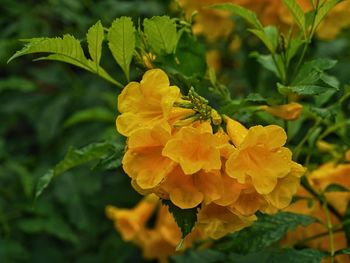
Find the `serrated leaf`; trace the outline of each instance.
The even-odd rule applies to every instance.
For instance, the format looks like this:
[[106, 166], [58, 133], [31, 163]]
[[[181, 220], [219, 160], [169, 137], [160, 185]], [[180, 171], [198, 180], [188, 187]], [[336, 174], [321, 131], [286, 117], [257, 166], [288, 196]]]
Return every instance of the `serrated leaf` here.
[[135, 28], [132, 19], [129, 17], [122, 17], [114, 20], [109, 30], [108, 37], [108, 46], [111, 51], [114, 58], [125, 74], [128, 80], [129, 80], [130, 65], [132, 60], [135, 48]]
[[93, 108], [85, 109], [77, 112], [75, 113], [65, 121], [64, 126], [64, 127], [68, 127], [74, 125], [78, 123], [92, 121], [97, 121], [108, 122], [112, 123], [113, 122], [115, 118], [115, 114], [109, 110], [105, 108], [99, 107], [95, 107]]
[[118, 86], [124, 86], [115, 80], [100, 66], [96, 67], [96, 63], [91, 60], [86, 58], [82, 48], [79, 40], [70, 35], [64, 35], [63, 38], [55, 37], [57, 38], [33, 38], [28, 40], [24, 40], [28, 43], [25, 46], [25, 47], [15, 53], [8, 61], [8, 63], [14, 59], [24, 55], [38, 53], [52, 53], [51, 55], [37, 59], [35, 60], [52, 60], [59, 61], [71, 64], [91, 72], [97, 74], [106, 80]]
[[337, 184], [335, 183], [331, 183], [333, 184], [329, 184], [324, 191], [325, 192], [349, 192], [349, 189], [345, 187], [342, 185]]
[[178, 36], [175, 21], [171, 19], [167, 16], [156, 16], [149, 19], [145, 19], [143, 23], [144, 28], [144, 32], [148, 43], [152, 51], [156, 54], [169, 54], [174, 53], [177, 45], [178, 40]]
[[96, 70], [98, 70], [98, 65], [99, 67], [102, 51], [102, 45], [104, 38], [104, 30], [102, 25], [100, 21], [99, 21], [89, 29], [87, 35], [86, 34], [87, 40], [89, 53], [92, 59], [96, 64]]
[[287, 263], [320, 263], [323, 258], [326, 254], [316, 249], [305, 249], [299, 250], [288, 248], [281, 249], [277, 248], [273, 248], [245, 255], [240, 255], [235, 253], [231, 253], [227, 262], [236, 263], [257, 263], [255, 262], [264, 263], [282, 263], [280, 262]]
[[303, 85], [289, 86], [285, 86], [279, 83], [277, 83], [278, 89], [279, 92], [284, 95], [291, 93], [295, 93], [299, 95], [317, 95], [326, 91], [330, 89], [329, 88], [324, 86], [314, 85]]
[[305, 215], [296, 214], [288, 212], [281, 212], [274, 215], [263, 215], [259, 216], [258, 221], [251, 226], [240, 231], [227, 236], [215, 246], [222, 251], [233, 252], [241, 254], [245, 254], [258, 251], [268, 247], [283, 238], [287, 232], [301, 225], [306, 226], [316, 221], [313, 218]]
[[263, 30], [263, 27], [261, 23], [258, 19], [255, 13], [250, 10], [235, 4], [229, 3], [225, 4], [221, 4], [215, 5], [210, 6], [211, 9], [222, 10], [227, 11], [244, 19], [245, 20], [255, 28], [258, 29]]
[[37, 199], [47, 187], [50, 183], [54, 177], [59, 175], [70, 169], [88, 162], [105, 158], [106, 156], [110, 155], [113, 150], [113, 145], [107, 142], [102, 143], [94, 143], [86, 146], [80, 149], [70, 148], [62, 161], [57, 164], [53, 169], [51, 169], [40, 178], [37, 185], [35, 195], [35, 199]]
[[329, 11], [339, 3], [343, 1], [341, 0], [329, 0], [327, 1], [323, 1], [323, 3], [320, 8], [319, 8], [315, 17], [315, 20], [314, 23], [316, 29], [318, 26], [329, 12]]
[[323, 59], [317, 59], [310, 61], [307, 62], [303, 64], [297, 74], [292, 83], [292, 86], [296, 85], [313, 84], [317, 82], [321, 77], [323, 73], [323, 71], [328, 70], [332, 68], [336, 65], [337, 61], [335, 60], [327, 59], [321, 58]]
[[284, 5], [288, 8], [289, 11], [292, 15], [295, 21], [299, 27], [302, 31], [303, 32], [305, 32], [305, 15], [302, 9], [296, 0], [283, 0]]
[[185, 238], [192, 230], [197, 220], [198, 207], [197, 209], [197, 207], [189, 209], [182, 209], [176, 206], [169, 200], [164, 200], [163, 198], [162, 203], [168, 207], [169, 211], [173, 216], [182, 233], [182, 238]]
[[338, 79], [336, 77], [329, 75], [325, 73], [322, 73], [320, 76], [320, 78], [323, 82], [337, 90], [339, 90], [340, 83]]

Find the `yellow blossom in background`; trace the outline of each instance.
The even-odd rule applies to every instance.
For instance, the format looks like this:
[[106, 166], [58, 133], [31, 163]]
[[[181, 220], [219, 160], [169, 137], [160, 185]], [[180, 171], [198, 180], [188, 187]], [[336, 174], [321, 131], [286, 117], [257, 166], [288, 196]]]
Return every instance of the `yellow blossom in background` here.
[[301, 113], [302, 107], [302, 105], [298, 103], [294, 102], [291, 103], [282, 105], [274, 106], [261, 106], [261, 110], [262, 109], [267, 112], [276, 117], [286, 120], [294, 120], [298, 119]]
[[206, 8], [207, 6], [218, 3], [231, 2], [230, 0], [216, 1], [218, 0], [178, 0], [179, 4], [185, 11], [186, 15], [188, 18], [196, 11], [197, 13], [195, 17], [195, 23], [193, 26], [193, 30], [194, 34], [206, 36], [209, 42], [213, 42], [222, 37], [228, 37], [234, 28], [234, 22], [230, 19], [230, 15], [228, 12], [216, 10], [210, 10]]
[[131, 209], [122, 209], [111, 206], [106, 206], [106, 211], [107, 217], [115, 222], [115, 226], [121, 234], [123, 239], [127, 241], [130, 241], [136, 238], [139, 232], [144, 228], [146, 223], [153, 213], [157, 205], [158, 199], [155, 195], [150, 195], [143, 199], [135, 208]]
[[[287, 33], [288, 31], [294, 23], [292, 16], [281, 0], [207, 0], [203, 1], [197, 0], [179, 0], [180, 6], [185, 10], [187, 14], [191, 14], [195, 10], [199, 11], [195, 21], [194, 29], [195, 33], [205, 35], [210, 42], [221, 37], [226, 37], [234, 30], [234, 25], [229, 23], [231, 20], [230, 16], [224, 12], [215, 10], [208, 10], [204, 7], [215, 4], [230, 3], [236, 4], [251, 10], [256, 13], [257, 16], [264, 26], [271, 25], [275, 25], [282, 33]], [[350, 26], [350, 0], [345, 0], [333, 8], [321, 23], [317, 31], [317, 36], [321, 39], [329, 40], [335, 38], [341, 31], [341, 30]], [[310, 0], [296, 0], [304, 12], [306, 13], [312, 10], [312, 5]]]
[[[106, 207], [106, 211], [107, 217], [113, 221], [116, 229], [125, 241], [130, 241], [140, 247], [143, 253], [143, 258], [150, 260], [157, 260], [164, 263], [168, 262], [168, 256], [176, 254], [176, 247], [181, 239], [181, 232], [173, 217], [169, 212], [167, 207], [161, 204], [158, 198], [154, 195], [148, 195], [137, 204], [135, 208], [127, 209], [122, 209], [111, 206]], [[185, 238], [184, 247], [185, 248], [189, 247], [194, 239], [200, 239], [202, 236], [198, 230], [195, 230]], [[146, 224], [155, 216], [154, 226], [150, 227]]]
[[348, 161], [350, 161], [350, 150], [347, 150], [345, 154], [345, 159]]
[[[337, 184], [345, 188], [350, 189], [350, 164], [337, 164], [333, 162], [329, 162], [322, 165], [307, 176], [312, 185], [317, 191], [322, 192], [331, 184]], [[287, 208], [287, 211], [314, 216], [326, 224], [326, 212], [317, 199], [312, 196], [304, 189], [300, 188], [297, 195], [304, 198], [297, 201]], [[299, 227], [287, 235], [285, 242], [289, 244], [301, 242], [300, 241], [327, 231], [327, 229], [322, 225], [318, 223], [314, 223], [306, 227]], [[324, 193], [328, 203], [330, 204], [342, 214], [344, 214], [348, 203], [350, 199], [350, 194], [347, 192], [333, 190], [333, 191]], [[330, 251], [329, 237], [325, 235], [307, 242], [305, 245], [323, 250]], [[335, 232], [333, 237], [335, 250], [341, 249], [347, 246], [344, 231]], [[335, 258], [335, 262], [348, 262], [348, 256], [340, 255]], [[338, 225], [340, 222], [336, 217], [332, 216], [331, 219], [333, 225]], [[311, 206], [309, 203], [308, 199], [312, 201]]]

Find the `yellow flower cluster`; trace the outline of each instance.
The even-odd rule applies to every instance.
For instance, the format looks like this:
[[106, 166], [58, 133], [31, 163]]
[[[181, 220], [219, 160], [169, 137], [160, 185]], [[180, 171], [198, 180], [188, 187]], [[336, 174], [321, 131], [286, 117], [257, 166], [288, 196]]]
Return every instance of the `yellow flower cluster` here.
[[[176, 247], [181, 239], [181, 232], [172, 216], [169, 212], [166, 206], [161, 206], [159, 199], [154, 195], [149, 195], [144, 198], [132, 209], [122, 209], [107, 205], [106, 212], [108, 218], [114, 221], [115, 227], [120, 234], [123, 240], [132, 242], [141, 248], [145, 259], [151, 260], [156, 259], [160, 262], [166, 263], [169, 256], [175, 254]], [[193, 239], [200, 237], [198, 231], [192, 231], [186, 238], [183, 244], [185, 249], [191, 245]], [[155, 218], [155, 222], [151, 222], [153, 218]]]
[[[170, 85], [167, 75], [161, 69], [152, 69], [145, 73], [140, 83], [132, 82], [125, 87], [118, 99], [118, 108], [121, 114], [117, 119], [117, 128], [120, 133], [128, 137], [127, 150], [122, 161], [125, 172], [131, 177], [133, 187], [143, 195], [153, 193], [163, 199], [171, 200], [173, 204], [183, 209], [201, 207], [198, 214], [197, 228], [203, 230], [206, 237], [219, 238], [230, 232], [239, 230], [253, 222], [257, 211], [273, 213], [288, 206], [299, 185], [299, 178], [305, 170], [302, 166], [292, 161], [291, 151], [283, 146], [286, 141], [286, 135], [283, 129], [278, 126], [255, 126], [248, 129], [235, 120], [225, 117], [226, 133], [221, 127], [214, 133], [211, 124], [220, 124], [220, 118], [213, 109], [208, 119], [198, 118], [198, 112], [207, 117], [209, 105], [201, 109], [194, 106], [182, 96], [178, 87]], [[194, 107], [180, 108], [176, 105], [191, 105]]]
[[[227, 13], [221, 11], [209, 10], [204, 7], [215, 4], [228, 3], [234, 3], [249, 9], [255, 12], [263, 25], [275, 25], [283, 32], [287, 32], [293, 23], [293, 18], [281, 0], [204, 0], [179, 0], [181, 7], [189, 14], [196, 10], [199, 12], [195, 22], [194, 29], [194, 33], [205, 35], [209, 40], [214, 40], [220, 37], [226, 37], [233, 31], [234, 27]], [[322, 39], [334, 39], [341, 31], [341, 30], [350, 26], [350, 0], [345, 0], [332, 9], [322, 23], [321, 23], [317, 32], [318, 37]], [[305, 13], [309, 11], [313, 8], [310, 0], [299, 0], [297, 1]], [[210, 30], [214, 28], [216, 30]]]

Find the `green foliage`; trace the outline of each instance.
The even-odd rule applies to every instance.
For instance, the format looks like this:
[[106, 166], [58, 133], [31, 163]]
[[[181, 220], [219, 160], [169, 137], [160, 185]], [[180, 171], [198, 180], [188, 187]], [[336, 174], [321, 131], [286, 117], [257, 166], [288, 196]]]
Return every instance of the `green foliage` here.
[[[114, 84], [119, 85], [119, 83], [110, 76], [103, 68], [93, 61], [85, 57], [84, 53], [79, 41], [71, 35], [64, 35], [63, 38], [37, 38], [26, 40], [24, 42], [28, 42], [23, 49], [16, 52], [8, 61], [9, 62], [18, 57], [21, 56], [34, 53], [53, 53], [46, 57], [42, 57], [36, 60], [55, 60], [71, 64], [97, 74], [108, 81]], [[93, 30], [90, 31], [90, 38], [91, 36], [91, 32], [97, 32]], [[92, 47], [92, 42], [90, 46]]]
[[189, 209], [182, 209], [174, 205], [171, 201], [167, 200], [162, 200], [162, 203], [167, 206], [168, 206], [169, 212], [173, 215], [175, 220], [177, 224], [181, 230], [182, 234], [182, 238], [185, 238], [192, 230], [197, 220], [198, 207], [193, 208]]
[[[284, 237], [286, 233], [300, 225], [306, 226], [315, 222], [314, 218], [304, 215], [295, 214], [287, 212], [281, 212], [272, 216], [262, 215], [259, 217], [257, 222], [250, 227], [244, 229], [236, 233], [229, 235], [218, 242], [217, 247], [220, 251], [231, 252], [235, 252], [241, 254], [245, 254], [259, 251], [274, 244]], [[249, 242], [245, 241], [249, 240]]]
[[252, 26], [257, 29], [262, 30], [263, 30], [263, 26], [262, 25], [258, 19], [255, 13], [247, 9], [235, 4], [227, 3], [229, 4], [224, 4], [214, 5], [211, 7], [212, 9], [223, 10], [231, 12], [233, 14], [238, 16], [242, 18], [246, 21]]
[[36, 200], [40, 196], [45, 188], [47, 188], [50, 183], [54, 177], [59, 175], [70, 169], [83, 164], [94, 160], [98, 160], [103, 159], [110, 155], [113, 150], [113, 145], [109, 143], [105, 142], [106, 143], [97, 143], [91, 144], [82, 148], [83, 149], [78, 149], [70, 148], [65, 156], [66, 157], [53, 168], [55, 169], [51, 169], [46, 173], [39, 179], [35, 195]]
[[86, 36], [88, 44], [88, 47], [89, 53], [92, 59], [96, 64], [96, 69], [100, 68], [99, 67], [102, 51], [102, 45], [104, 38], [104, 30], [102, 25], [100, 21], [98, 21], [95, 25], [90, 28]]
[[169, 54], [174, 53], [175, 49], [177, 45], [178, 37], [175, 21], [166, 16], [156, 16], [149, 19], [146, 19], [143, 21], [144, 31], [147, 41], [152, 52], [156, 54]]
[[129, 80], [130, 76], [130, 64], [134, 54], [135, 46], [135, 28], [132, 21], [130, 17], [122, 17], [113, 21], [108, 33], [108, 44], [111, 51], [116, 61], [120, 66], [123, 70], [128, 80]]
[[302, 31], [304, 34], [306, 30], [305, 25], [305, 16], [303, 11], [300, 6], [297, 2], [296, 0], [283, 0], [284, 5], [288, 8], [289, 11], [292, 15], [296, 23]]

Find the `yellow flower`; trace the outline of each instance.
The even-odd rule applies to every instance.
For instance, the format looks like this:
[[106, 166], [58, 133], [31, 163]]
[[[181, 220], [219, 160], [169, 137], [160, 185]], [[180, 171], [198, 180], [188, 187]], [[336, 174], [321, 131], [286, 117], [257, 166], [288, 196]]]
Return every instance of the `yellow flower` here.
[[232, 32], [234, 28], [234, 24], [230, 17], [229, 12], [214, 10], [206, 9], [206, 7], [213, 4], [227, 2], [232, 2], [229, 0], [224, 0], [220, 1], [216, 0], [179, 0], [180, 5], [186, 12], [187, 17], [190, 17], [194, 11], [198, 11], [194, 18], [195, 22], [193, 29], [194, 34], [200, 35], [204, 35], [210, 42], [214, 42], [216, 40], [221, 37], [226, 37]]
[[[235, 121], [227, 119], [227, 125], [230, 136], [240, 132], [240, 134], [230, 137], [237, 148], [230, 156], [226, 163], [226, 173], [233, 178], [237, 179], [239, 183], [252, 183], [259, 194], [270, 194], [276, 186], [279, 178], [283, 178], [289, 174], [292, 166], [291, 153], [289, 149], [282, 147], [285, 143], [287, 138], [283, 129], [275, 125], [270, 125], [265, 127], [261, 126], [257, 126], [251, 127], [248, 131], [244, 131], [244, 129], [236, 130], [229, 126], [233, 125], [237, 126]], [[241, 135], [246, 133], [245, 137]]]
[[175, 136], [168, 141], [163, 150], [162, 154], [180, 165], [185, 174], [192, 174], [197, 172], [202, 169], [207, 171], [221, 168], [220, 152], [218, 148], [219, 143], [217, 137], [212, 134], [212, 130], [210, 124], [206, 122], [202, 122], [198, 127], [182, 127], [175, 135]]
[[205, 206], [199, 211], [198, 215], [198, 219], [196, 227], [203, 231], [203, 235], [216, 239], [220, 238], [231, 232], [238, 231], [252, 224], [256, 220], [256, 216], [249, 216], [247, 217], [239, 215], [239, 213], [235, 213], [226, 207], [213, 204]]
[[[150, 260], [157, 260], [166, 263], [168, 262], [168, 257], [176, 253], [176, 247], [181, 239], [181, 232], [173, 217], [169, 212], [167, 207], [161, 204], [159, 199], [154, 195], [147, 196], [138, 203], [135, 208], [129, 209], [122, 209], [110, 206], [106, 207], [106, 213], [109, 218], [114, 221], [116, 229], [121, 235], [124, 240], [132, 242], [142, 249], [143, 258]], [[193, 240], [202, 238], [202, 234], [197, 230], [194, 229], [185, 239], [184, 248], [190, 247], [193, 241]], [[153, 227], [149, 227], [147, 224], [155, 215], [155, 222], [152, 222]]]
[[[342, 186], [350, 190], [350, 164], [338, 164], [330, 162], [320, 166], [320, 167], [312, 172], [309, 176], [309, 178], [313, 186], [320, 191], [324, 190], [331, 184], [337, 184]], [[350, 192], [339, 192], [335, 191], [331, 192], [325, 193], [328, 201], [334, 206], [342, 213], [344, 213], [348, 202], [350, 199]]]
[[294, 120], [298, 119], [301, 113], [302, 107], [302, 105], [298, 103], [294, 102], [291, 103], [282, 105], [274, 106], [261, 106], [261, 108], [272, 115], [285, 120]]
[[131, 209], [122, 209], [111, 206], [106, 206], [106, 211], [107, 217], [115, 222], [115, 226], [117, 230], [121, 233], [122, 238], [127, 241], [135, 239], [140, 231], [145, 227], [146, 223], [152, 215], [156, 207], [158, 202], [158, 198], [154, 195], [150, 195], [142, 200], [135, 208]]
[[263, 196], [269, 205], [266, 209], [266, 213], [275, 213], [279, 209], [283, 209], [287, 207], [291, 202], [293, 197], [299, 189], [300, 183], [300, 178], [305, 172], [305, 168], [299, 164], [292, 162], [291, 170], [289, 174], [285, 177], [278, 179], [277, 185], [272, 192]]
[[117, 117], [116, 124], [118, 132], [125, 136], [130, 136], [132, 132], [142, 127], [151, 127], [157, 124], [166, 123], [170, 120], [174, 102], [179, 99], [181, 96], [179, 88], [175, 86], [170, 86], [168, 77], [165, 72], [159, 69], [152, 69], [145, 73], [140, 83], [134, 82], [129, 83], [122, 91], [118, 98], [118, 109], [121, 114]]
[[347, 150], [345, 153], [345, 159], [348, 161], [350, 161], [350, 150]]
[[162, 155], [163, 147], [171, 137], [166, 126], [157, 125], [151, 128], [140, 128], [132, 133], [127, 142], [128, 149], [123, 158], [122, 162], [124, 171], [133, 179], [135, 184], [142, 189], [148, 189], [153, 188], [160, 184], [171, 170], [175, 167], [176, 164], [168, 158]]

